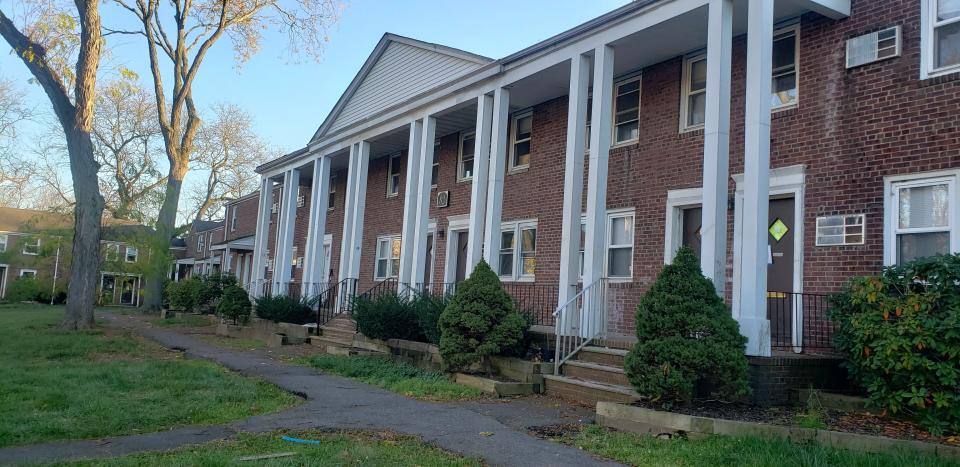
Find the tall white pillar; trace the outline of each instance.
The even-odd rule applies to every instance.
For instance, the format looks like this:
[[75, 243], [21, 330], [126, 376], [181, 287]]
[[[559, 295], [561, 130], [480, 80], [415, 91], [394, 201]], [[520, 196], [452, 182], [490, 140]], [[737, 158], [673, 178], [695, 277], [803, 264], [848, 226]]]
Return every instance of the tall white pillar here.
[[229, 246], [227, 246], [224, 251], [223, 258], [223, 263], [221, 273], [232, 274], [232, 254], [231, 250]]
[[[416, 231], [418, 207], [419, 175], [421, 164], [428, 164], [427, 160], [421, 157], [421, 144], [423, 129], [423, 124], [419, 119], [410, 123], [404, 199], [401, 237], [402, 243], [398, 283], [412, 287], [416, 282], [412, 280], [414, 244]], [[432, 169], [432, 159], [429, 164]]]
[[746, 354], [753, 356], [771, 356], [770, 327], [766, 314], [768, 251], [768, 231], [771, 93], [773, 24], [773, 0], [749, 0], [747, 47], [744, 162], [744, 190], [741, 263], [740, 310], [734, 312], [740, 324], [740, 331], [747, 339]]
[[313, 290], [314, 284], [326, 282], [326, 278], [322, 271], [326, 271], [325, 258], [323, 252], [323, 241], [325, 234], [330, 178], [330, 158], [321, 156], [314, 160], [312, 179], [311, 200], [307, 235], [304, 258], [305, 263], [302, 294], [306, 296], [313, 293], [319, 293], [323, 290]]
[[466, 274], [468, 277], [482, 258], [483, 252], [484, 228], [485, 222], [490, 159], [491, 134], [494, 100], [493, 96], [484, 94], [478, 97], [475, 132], [474, 165], [473, 177], [471, 187], [471, 201], [469, 217], [468, 238], [466, 261]]
[[577, 55], [571, 59], [568, 110], [565, 169], [564, 181], [559, 282], [559, 297], [558, 304], [563, 305], [576, 294], [576, 288], [579, 277], [579, 252], [584, 164], [587, 99], [591, 65], [588, 57]]
[[343, 225], [340, 254], [338, 280], [342, 281], [345, 279], [356, 279], [356, 277], [351, 275], [351, 258], [353, 250], [354, 222], [355, 205], [357, 201], [357, 194], [354, 189], [359, 170], [357, 159], [359, 150], [357, 142], [350, 145], [348, 160], [347, 183], [344, 192], [344, 204]]
[[596, 48], [594, 55], [592, 113], [588, 175], [583, 283], [585, 287], [606, 275], [604, 268], [606, 237], [606, 209], [608, 162], [611, 140], [614, 50], [607, 44]]
[[703, 191], [701, 237], [701, 267], [703, 274], [713, 282], [718, 293], [723, 295], [726, 281], [727, 223], [727, 209], [729, 165], [730, 114], [733, 0], [710, 0], [708, 23], [707, 72], [704, 138]]
[[268, 241], [271, 211], [273, 200], [272, 182], [268, 177], [262, 176], [260, 186], [257, 220], [254, 242], [253, 263], [250, 280], [253, 286], [250, 292], [254, 297], [258, 297], [262, 291], [261, 286], [265, 277], [265, 273], [266, 251], [268, 247]]
[[436, 133], [436, 117], [426, 116], [423, 119], [423, 126], [421, 142], [421, 159], [417, 176], [418, 182], [416, 200], [416, 218], [413, 240], [407, 244], [413, 246], [411, 266], [411, 282], [415, 284], [428, 282], [424, 275], [427, 258], [427, 242], [429, 218], [431, 179]]
[[351, 248], [352, 250], [350, 260], [350, 273], [349, 277], [355, 278], [359, 278], [361, 254], [363, 237], [365, 208], [367, 189], [367, 184], [370, 155], [370, 144], [366, 141], [362, 141], [357, 144], [357, 176], [355, 179], [355, 184], [352, 188], [356, 194], [352, 219], [353, 223]]
[[503, 195], [503, 185], [505, 173], [507, 150], [507, 129], [509, 122], [510, 90], [501, 86], [494, 91], [491, 131], [491, 140], [487, 194], [486, 218], [484, 228], [484, 258], [496, 274], [499, 270], [499, 254], [501, 239], [501, 219]]
[[276, 293], [289, 293], [288, 287], [291, 280], [291, 276], [293, 260], [292, 255], [296, 217], [299, 180], [300, 172], [298, 168], [286, 171], [284, 178], [284, 187], [278, 225], [278, 236], [276, 247], [273, 282], [276, 286]]

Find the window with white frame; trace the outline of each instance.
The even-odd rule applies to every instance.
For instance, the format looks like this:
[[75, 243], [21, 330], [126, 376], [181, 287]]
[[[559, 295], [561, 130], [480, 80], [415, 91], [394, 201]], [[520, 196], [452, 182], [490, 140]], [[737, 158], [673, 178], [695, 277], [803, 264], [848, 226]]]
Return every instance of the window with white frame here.
[[586, 107], [586, 124], [584, 136], [585, 141], [585, 145], [587, 152], [589, 152], [591, 141], [592, 113], [592, 90], [588, 92]]
[[3, 234], [5, 235], [0, 235], [0, 252], [4, 252], [7, 250], [8, 240], [8, 235]]
[[955, 177], [944, 177], [903, 181], [892, 184], [893, 203], [892, 208], [893, 259], [896, 264], [901, 264], [918, 258], [951, 253], [954, 249], [951, 244], [951, 237], [955, 235], [956, 221], [953, 217], [956, 199], [955, 186]]
[[232, 209], [232, 213], [231, 217], [230, 228], [231, 232], [235, 231], [237, 226], [237, 214], [238, 206], [233, 206]]
[[641, 76], [636, 76], [620, 82], [616, 84], [614, 95], [614, 144], [632, 141], [639, 139], [639, 116], [641, 92], [640, 94]]
[[398, 153], [389, 157], [388, 168], [387, 191], [387, 196], [390, 197], [398, 195], [400, 182], [400, 159], [401, 155]]
[[511, 169], [519, 169], [529, 167], [530, 161], [531, 146], [532, 126], [532, 112], [528, 111], [515, 115], [512, 120], [511, 127], [511, 135], [512, 139], [511, 146]]
[[[607, 212], [607, 235], [605, 248], [607, 252], [605, 263], [606, 277], [617, 280], [632, 279], [633, 240], [634, 236], [634, 215], [632, 210], [616, 210]], [[579, 252], [579, 271], [581, 280], [584, 272], [584, 254], [586, 235], [586, 219], [583, 215], [581, 222]]]
[[948, 72], [960, 71], [960, 0], [923, 0], [926, 13], [924, 20], [926, 25], [923, 31], [926, 51], [924, 50], [926, 66], [925, 74], [936, 75]]
[[504, 280], [531, 280], [535, 278], [536, 262], [536, 242], [537, 226], [536, 221], [521, 221], [517, 222], [505, 223], [501, 225], [501, 244], [499, 254], [499, 276]]
[[431, 174], [431, 185], [433, 188], [437, 187], [439, 176], [439, 172], [440, 142], [435, 140], [434, 146], [432, 167]]
[[205, 243], [205, 234], [202, 234], [202, 233], [197, 235], [197, 250], [198, 252], [202, 252], [204, 248]]
[[850, 215], [837, 215], [818, 217], [816, 220], [816, 246], [863, 245], [865, 238], [865, 215], [861, 214], [852, 214]]
[[105, 250], [105, 259], [108, 261], [118, 261], [120, 254], [120, 245], [117, 243], [107, 243]]
[[461, 132], [458, 162], [458, 180], [467, 180], [472, 179], [474, 170], [475, 132]]
[[20, 269], [19, 273], [19, 277], [22, 278], [26, 278], [31, 279], [36, 277], [37, 273], [38, 272], [34, 269]]
[[397, 277], [399, 273], [401, 250], [401, 236], [397, 235], [379, 237], [377, 240], [375, 274], [375, 280], [381, 280]]
[[135, 263], [138, 259], [138, 249], [133, 246], [127, 245], [125, 252], [125, 261], [128, 263]]
[[333, 210], [335, 207], [336, 192], [335, 179], [331, 179], [329, 183], [328, 200], [328, 207], [327, 205], [328, 210]]
[[41, 242], [41, 238], [32, 238], [26, 237], [23, 241], [22, 254], [27, 255], [38, 255], [40, 250]]
[[798, 41], [798, 24], [777, 31], [774, 35], [772, 65], [772, 108], [775, 109], [790, 106], [796, 104], [798, 95], [797, 65], [799, 52]]
[[707, 65], [706, 55], [700, 54], [687, 57], [684, 62], [683, 71], [683, 95], [681, 102], [682, 129], [685, 130], [701, 128], [705, 121]]

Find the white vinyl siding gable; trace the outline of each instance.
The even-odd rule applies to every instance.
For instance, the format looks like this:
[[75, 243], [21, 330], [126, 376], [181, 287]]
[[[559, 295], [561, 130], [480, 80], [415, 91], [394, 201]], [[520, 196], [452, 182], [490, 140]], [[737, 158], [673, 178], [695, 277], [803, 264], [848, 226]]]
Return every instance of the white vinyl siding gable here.
[[405, 101], [419, 94], [480, 67], [478, 63], [457, 57], [398, 42], [391, 42], [345, 104], [327, 132], [335, 132], [368, 116]]

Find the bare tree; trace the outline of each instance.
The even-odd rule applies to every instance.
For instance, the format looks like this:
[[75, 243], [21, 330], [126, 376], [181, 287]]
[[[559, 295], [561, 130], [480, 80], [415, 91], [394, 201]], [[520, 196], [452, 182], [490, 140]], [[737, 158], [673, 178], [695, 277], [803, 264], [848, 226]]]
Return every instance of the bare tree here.
[[191, 211], [188, 219], [209, 220], [217, 216], [225, 203], [256, 190], [259, 180], [254, 168], [274, 156], [279, 156], [279, 151], [271, 150], [253, 129], [251, 116], [234, 104], [219, 104], [213, 107], [213, 120], [203, 125], [197, 134], [195, 154], [193, 161], [194, 170], [207, 173], [205, 183], [195, 185], [187, 194]]
[[162, 189], [167, 179], [160, 171], [159, 158], [163, 151], [152, 93], [139, 86], [135, 77], [128, 72], [121, 78], [107, 83], [101, 87], [97, 97], [94, 124], [94, 148], [97, 159], [101, 166], [101, 190], [105, 197], [106, 209], [114, 218], [134, 220], [143, 223], [154, 218], [162, 201]]
[[63, 327], [69, 329], [91, 328], [94, 324], [93, 311], [100, 251], [101, 219], [104, 203], [99, 191], [97, 175], [99, 168], [95, 158], [91, 139], [97, 74], [100, 61], [102, 40], [98, 0], [75, 0], [76, 17], [57, 7], [52, 4], [21, 1], [25, 19], [19, 28], [4, 12], [0, 10], [0, 33], [45, 91], [66, 137], [74, 192], [74, 233], [67, 308]]
[[[140, 35], [145, 39], [153, 81], [158, 116], [169, 166], [164, 202], [160, 210], [157, 225], [157, 246], [168, 241], [174, 231], [181, 191], [195, 147], [195, 138], [201, 126], [201, 119], [193, 96], [193, 84], [210, 49], [224, 37], [231, 42], [237, 64], [242, 64], [259, 50], [263, 32], [274, 27], [288, 34], [291, 56], [318, 57], [326, 38], [326, 29], [338, 18], [340, 6], [333, 0], [298, 0], [290, 3], [277, 0], [168, 0], [162, 12], [160, 0], [113, 0], [115, 4], [134, 15], [139, 24], [137, 30], [109, 30], [110, 33]], [[165, 270], [164, 266], [149, 274], [145, 306], [152, 309], [160, 307], [162, 291], [159, 278]], [[165, 77], [172, 77], [172, 86], [168, 97]]]
[[19, 123], [30, 118], [32, 113], [25, 103], [25, 93], [11, 80], [0, 77], [0, 204], [9, 207], [24, 207], [26, 200], [26, 195], [32, 174], [31, 165], [22, 157], [14, 152], [14, 142], [17, 137]]

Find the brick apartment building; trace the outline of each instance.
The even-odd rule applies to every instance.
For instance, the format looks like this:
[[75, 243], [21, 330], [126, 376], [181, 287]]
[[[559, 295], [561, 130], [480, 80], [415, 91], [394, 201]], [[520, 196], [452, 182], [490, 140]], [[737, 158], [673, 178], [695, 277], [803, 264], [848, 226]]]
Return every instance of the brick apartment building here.
[[174, 277], [174, 281], [196, 275], [202, 275], [220, 272], [223, 258], [223, 252], [214, 249], [215, 243], [224, 239], [224, 221], [213, 221], [195, 220], [191, 224], [187, 233], [181, 239], [173, 239], [171, 249], [174, 253], [176, 271]]
[[823, 295], [837, 291], [850, 276], [876, 274], [882, 267], [922, 256], [960, 251], [960, 3], [949, 0], [639, 0], [499, 60], [387, 33], [306, 147], [263, 165], [258, 214], [250, 277], [256, 288], [314, 293], [346, 279], [360, 291], [389, 282], [403, 288], [441, 287], [463, 280], [482, 257], [499, 273], [508, 290], [532, 307], [541, 324], [551, 325], [558, 305], [604, 296], [600, 307], [562, 306], [560, 334], [609, 339], [632, 335], [635, 303], [682, 244], [699, 253], [703, 271], [727, 298], [747, 340], [747, 355], [764, 357], [783, 352], [818, 352], [830, 347]]

